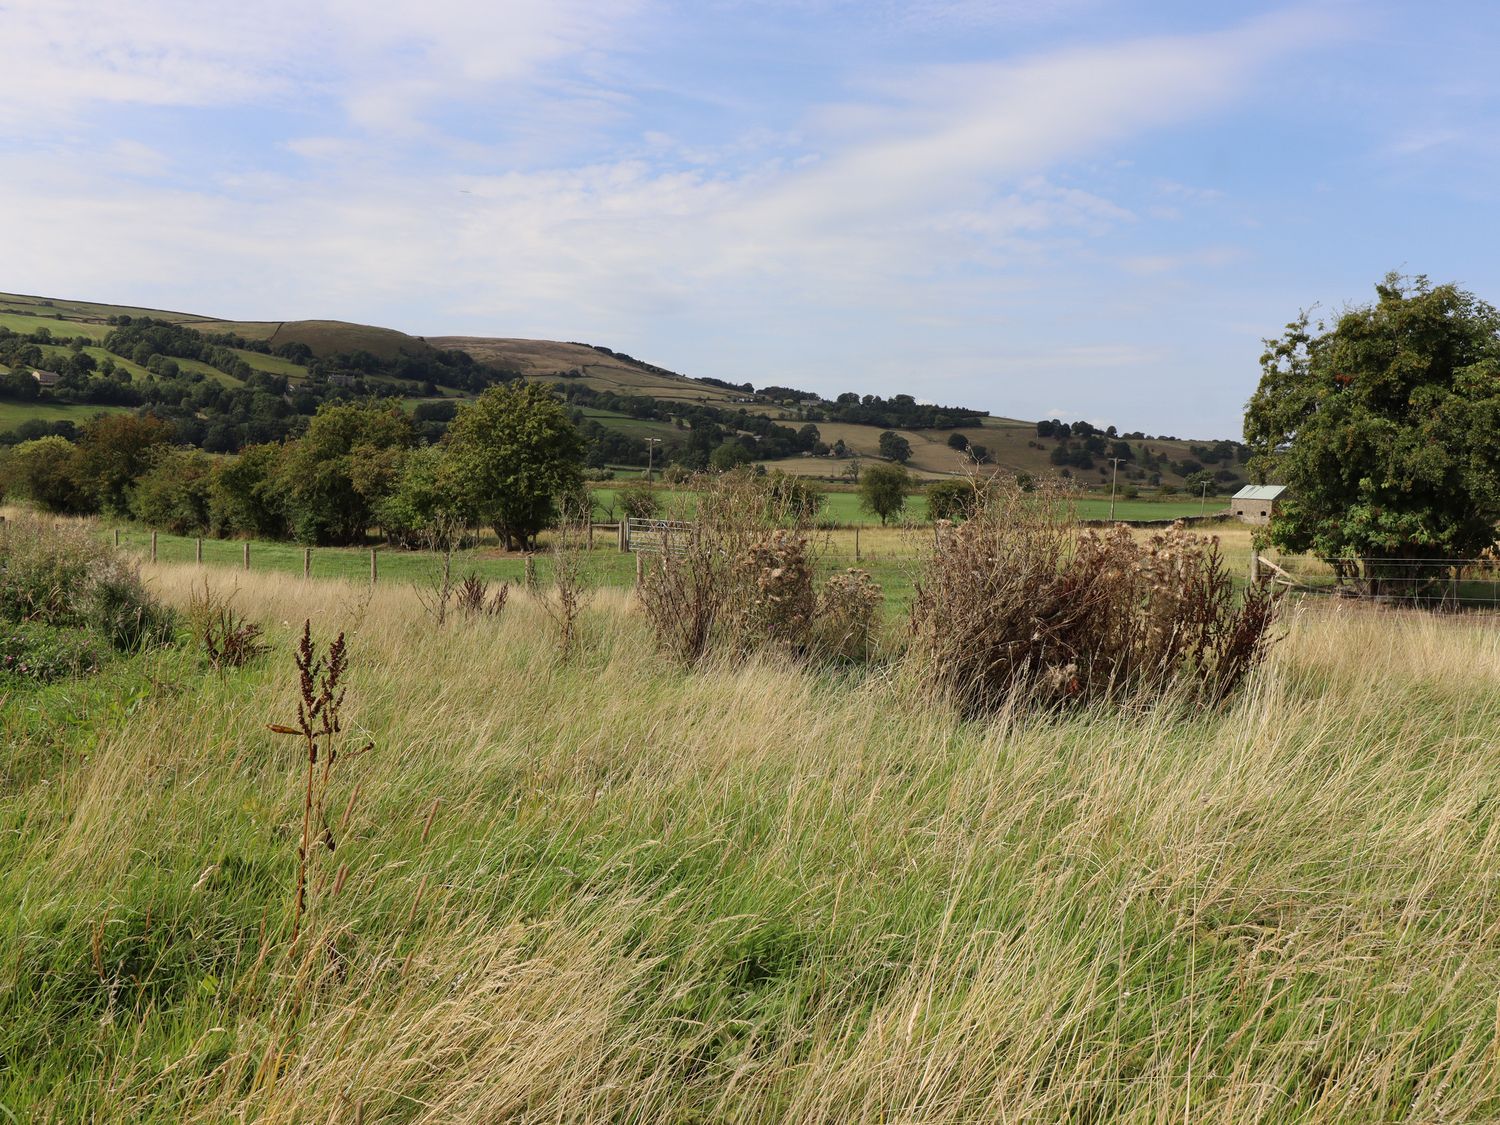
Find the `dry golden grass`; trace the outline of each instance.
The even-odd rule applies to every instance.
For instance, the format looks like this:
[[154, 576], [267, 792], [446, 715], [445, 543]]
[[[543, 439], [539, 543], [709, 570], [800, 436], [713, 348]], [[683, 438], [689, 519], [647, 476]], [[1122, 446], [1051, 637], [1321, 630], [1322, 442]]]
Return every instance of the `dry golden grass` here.
[[[31, 786], [6, 795], [0, 990], [21, 1040], [0, 1038], [0, 1102], [20, 1118], [302, 1121], [835, 1122], [1490, 1120], [1499, 1113], [1500, 880], [1500, 642], [1492, 623], [1317, 606], [1295, 612], [1268, 668], [1227, 711], [1182, 721], [1099, 712], [1049, 722], [970, 724], [923, 704], [898, 670], [828, 677], [769, 661], [686, 674], [656, 656], [628, 592], [601, 591], [585, 614], [580, 654], [560, 665], [543, 608], [520, 593], [501, 617], [436, 629], [410, 591], [247, 574], [222, 577], [238, 610], [266, 625], [279, 650], [258, 671], [188, 679], [165, 666], [126, 718], [102, 720]], [[290, 953], [283, 944], [301, 795], [296, 755], [263, 728], [294, 706], [289, 643], [305, 617], [324, 640], [345, 629], [352, 651], [347, 737], [376, 747], [351, 762], [331, 804], [350, 801], [349, 832], [315, 872], [306, 942]], [[199, 571], [159, 566], [147, 578], [168, 600], [186, 605]]]

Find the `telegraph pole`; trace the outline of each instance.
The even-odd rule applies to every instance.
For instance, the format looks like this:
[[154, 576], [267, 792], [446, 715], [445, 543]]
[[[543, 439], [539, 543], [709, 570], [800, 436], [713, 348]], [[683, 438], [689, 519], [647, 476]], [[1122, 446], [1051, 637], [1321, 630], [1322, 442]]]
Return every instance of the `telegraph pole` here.
[[648, 445], [648, 468], [646, 476], [647, 481], [650, 482], [653, 478], [654, 454], [654, 445], [661, 443], [662, 439], [654, 437], [649, 437], [645, 439]]
[[1124, 458], [1115, 457], [1109, 459], [1112, 463], [1111, 488], [1111, 498], [1109, 519], [1112, 524], [1115, 518], [1115, 510], [1116, 482], [1119, 464]]
[[1200, 516], [1206, 512], [1206, 493], [1210, 483], [1206, 481], [1203, 484], [1202, 493], [1200, 503]]

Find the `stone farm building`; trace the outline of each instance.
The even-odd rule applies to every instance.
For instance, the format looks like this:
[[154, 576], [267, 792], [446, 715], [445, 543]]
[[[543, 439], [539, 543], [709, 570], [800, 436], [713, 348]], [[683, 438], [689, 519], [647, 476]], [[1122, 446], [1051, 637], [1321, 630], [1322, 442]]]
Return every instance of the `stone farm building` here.
[[38, 369], [33, 369], [32, 374], [38, 385], [43, 388], [50, 388], [58, 385], [62, 377], [55, 372]]
[[1246, 523], [1263, 525], [1268, 524], [1275, 510], [1276, 503], [1285, 490], [1284, 485], [1249, 485], [1236, 492], [1231, 499], [1231, 512], [1237, 518]]

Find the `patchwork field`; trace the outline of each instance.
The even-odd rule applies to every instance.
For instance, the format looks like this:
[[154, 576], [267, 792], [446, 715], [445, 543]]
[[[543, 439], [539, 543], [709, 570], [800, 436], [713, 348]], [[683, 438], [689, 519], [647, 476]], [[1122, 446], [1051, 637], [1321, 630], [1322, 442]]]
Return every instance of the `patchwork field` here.
[[[806, 423], [801, 411], [745, 392], [714, 386], [580, 343], [497, 337], [416, 336], [385, 328], [329, 320], [231, 321], [190, 314], [0, 293], [0, 326], [27, 333], [43, 327], [64, 340], [83, 334], [100, 341], [110, 331], [105, 319], [113, 314], [146, 315], [192, 326], [206, 332], [232, 332], [275, 345], [304, 343], [318, 356], [364, 351], [382, 359], [419, 355], [432, 347], [463, 350], [544, 383], [578, 382], [604, 393], [651, 396], [672, 409], [698, 405], [764, 415], [795, 429]], [[1008, 473], [1026, 472], [1039, 478], [1056, 478], [1061, 471], [1048, 460], [1052, 444], [1038, 438], [1034, 422], [989, 416], [982, 425], [957, 430], [974, 443], [986, 446], [993, 464]], [[948, 445], [951, 429], [897, 429], [913, 449], [909, 469], [920, 481], [966, 472], [970, 460]], [[831, 446], [841, 439], [851, 454], [864, 459], [878, 459], [881, 426], [817, 421], [821, 439]], [[657, 436], [672, 444], [685, 436], [670, 420], [639, 420], [602, 409], [584, 412], [608, 428], [632, 437]], [[1154, 439], [1134, 443], [1138, 459], [1149, 449], [1163, 461], [1159, 470], [1166, 485], [1181, 488], [1184, 478], [1170, 463], [1183, 464], [1194, 457], [1188, 441]], [[793, 457], [764, 463], [787, 472], [837, 478], [849, 462], [825, 457]], [[307, 378], [306, 367], [282, 358], [243, 350], [239, 354], [251, 367], [297, 381]], [[1093, 469], [1067, 469], [1069, 487], [1080, 492], [1106, 490], [1110, 477], [1108, 462], [1097, 456]], [[179, 366], [231, 387], [238, 381], [195, 360], [177, 360]], [[406, 392], [415, 388], [411, 382], [372, 372], [366, 379]], [[143, 367], [114, 356], [136, 378], [144, 377]], [[62, 347], [46, 349], [49, 361], [60, 362], [67, 355]], [[1121, 474], [1124, 485], [1133, 467], [1127, 463]], [[90, 354], [102, 359], [105, 352], [91, 347]]]

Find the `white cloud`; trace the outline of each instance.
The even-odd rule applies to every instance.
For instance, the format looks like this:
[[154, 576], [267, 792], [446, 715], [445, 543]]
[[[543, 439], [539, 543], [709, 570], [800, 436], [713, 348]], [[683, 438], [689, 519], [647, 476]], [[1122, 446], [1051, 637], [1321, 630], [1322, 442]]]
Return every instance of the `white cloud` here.
[[[559, 119], [627, 113], [631, 96], [603, 80], [558, 76], [565, 58], [592, 75], [599, 42], [619, 42], [644, 0], [432, 0], [421, 7], [271, 0], [257, 6], [163, 0], [116, 6], [75, 0], [8, 0], [0, 52], [10, 91], [0, 117], [45, 124], [63, 111], [80, 121], [98, 104], [284, 107], [315, 97], [345, 109], [355, 129], [320, 125], [272, 141], [293, 165], [202, 173], [192, 187], [149, 180], [172, 156], [130, 140], [116, 145], [112, 177], [81, 148], [39, 146], [0, 179], [0, 209], [28, 220], [7, 230], [7, 262], [18, 287], [243, 317], [332, 316], [389, 323], [411, 331], [594, 337], [672, 360], [650, 326], [677, 320], [736, 327], [724, 341], [754, 369], [781, 364], [788, 380], [830, 355], [857, 367], [862, 377], [904, 381], [909, 360], [889, 350], [909, 337], [967, 387], [999, 374], [1140, 370], [1159, 358], [1153, 350], [1075, 340], [1046, 352], [991, 348], [969, 357], [933, 345], [962, 330], [972, 343], [1001, 338], [1023, 315], [1002, 310], [1096, 237], [1141, 222], [1136, 212], [1058, 172], [1073, 160], [1107, 158], [1142, 134], [1206, 114], [1245, 91], [1263, 63], [1310, 37], [1296, 16], [1256, 21], [1230, 31], [1056, 51], [1020, 61], [909, 69], [859, 86], [860, 101], [810, 112], [791, 129], [759, 127], [703, 145], [637, 126], [580, 162], [531, 163], [496, 173], [495, 145], [435, 133], [436, 107], [456, 106], [474, 115], [512, 114], [546, 134]], [[1122, 264], [1142, 276], [1214, 263], [1215, 247], [1199, 256], [1141, 255]], [[1189, 204], [1201, 196], [1163, 188], [1162, 194]]]
[[290, 105], [309, 96], [334, 95], [360, 124], [372, 128], [409, 127], [414, 112], [436, 100], [473, 96], [491, 85], [532, 79], [562, 58], [595, 51], [600, 42], [620, 42], [626, 35], [625, 19], [641, 7], [641, 0], [425, 0], [422, 4], [291, 0], [132, 0], [8, 0], [0, 10], [0, 70], [8, 81], [0, 117], [12, 124], [50, 120], [101, 103], [171, 106]]
[[1121, 267], [1131, 274], [1143, 276], [1177, 273], [1187, 269], [1200, 268], [1223, 268], [1245, 258], [1245, 252], [1242, 248], [1233, 246], [1211, 246], [1180, 253], [1130, 256], [1121, 260]]

